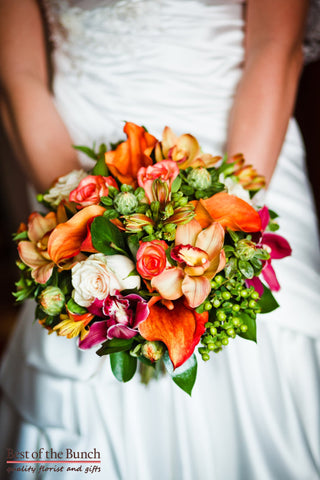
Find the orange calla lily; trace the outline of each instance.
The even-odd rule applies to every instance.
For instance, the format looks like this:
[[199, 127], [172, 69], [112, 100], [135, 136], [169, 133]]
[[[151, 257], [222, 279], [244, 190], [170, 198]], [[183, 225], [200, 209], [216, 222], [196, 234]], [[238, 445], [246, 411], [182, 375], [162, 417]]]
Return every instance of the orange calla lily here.
[[174, 304], [174, 310], [169, 310], [158, 302], [150, 307], [150, 313], [146, 320], [140, 323], [138, 328], [143, 337], [150, 341], [162, 341], [167, 346], [170, 358], [173, 364], [174, 368], [181, 366], [192, 354], [202, 335], [205, 331], [205, 324], [208, 320], [208, 311], [200, 314], [187, 306], [180, 300], [172, 303]]
[[49, 238], [48, 243], [48, 252], [49, 256], [54, 263], [58, 264], [63, 260], [74, 256], [80, 252], [82, 242], [83, 242], [87, 235], [87, 224], [89, 220], [96, 216], [100, 216], [104, 213], [105, 209], [98, 205], [93, 205], [84, 208], [77, 213], [69, 220], [65, 223], [60, 224], [54, 229]]
[[137, 182], [137, 173], [140, 168], [149, 166], [153, 163], [150, 155], [157, 142], [156, 138], [150, 134], [142, 127], [130, 122], [125, 123], [124, 131], [127, 136], [127, 140], [119, 144], [114, 151], [110, 151], [105, 154], [105, 161], [112, 174], [123, 183], [136, 186]]
[[219, 222], [224, 228], [228, 228], [234, 231], [254, 232], [261, 231], [261, 220], [257, 211], [249, 204], [243, 200], [235, 196], [224, 192], [220, 192], [205, 200], [201, 199], [196, 202], [192, 202], [195, 207], [195, 217], [202, 227], [205, 228], [213, 221]]

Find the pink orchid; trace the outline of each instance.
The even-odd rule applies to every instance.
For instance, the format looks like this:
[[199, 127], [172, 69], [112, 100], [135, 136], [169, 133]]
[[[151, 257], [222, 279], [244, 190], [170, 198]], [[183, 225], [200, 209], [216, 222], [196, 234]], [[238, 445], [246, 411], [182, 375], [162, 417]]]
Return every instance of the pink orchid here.
[[109, 296], [103, 300], [95, 300], [93, 304], [87, 310], [92, 314], [103, 318], [103, 320], [93, 323], [87, 336], [79, 342], [79, 347], [83, 349], [88, 349], [109, 339], [117, 338], [128, 339], [132, 338], [138, 334], [138, 325], [148, 317], [149, 313], [149, 308], [147, 303], [143, 298], [136, 294], [131, 294], [124, 296], [118, 294], [114, 296]]
[[[265, 206], [258, 212], [261, 219], [262, 230], [260, 239], [256, 246], [263, 248], [269, 252], [270, 258], [264, 262], [262, 270], [262, 276], [272, 291], [280, 291], [280, 285], [278, 281], [274, 270], [271, 264], [273, 259], [281, 259], [291, 255], [292, 250], [287, 240], [281, 236], [273, 233], [265, 232], [270, 220], [270, 216], [268, 208]], [[246, 281], [247, 286], [253, 286], [260, 296], [263, 294], [263, 284], [258, 276], [251, 279]]]
[[157, 290], [164, 299], [169, 300], [175, 300], [184, 295], [190, 307], [195, 308], [201, 304], [207, 297], [211, 290], [210, 280], [216, 275], [216, 273], [223, 269], [225, 264], [225, 255], [223, 250], [224, 238], [224, 229], [219, 223], [214, 222], [207, 228], [203, 229], [198, 221], [192, 220], [187, 224], [178, 226], [176, 232], [175, 246], [171, 253], [172, 258], [178, 262], [179, 266], [166, 268], [163, 272], [151, 279], [151, 286]]

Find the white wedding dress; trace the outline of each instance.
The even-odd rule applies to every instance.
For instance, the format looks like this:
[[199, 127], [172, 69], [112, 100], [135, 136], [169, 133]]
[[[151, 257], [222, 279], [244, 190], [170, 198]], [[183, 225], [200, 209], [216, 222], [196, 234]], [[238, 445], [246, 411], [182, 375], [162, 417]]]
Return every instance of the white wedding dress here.
[[[191, 399], [166, 377], [143, 386], [136, 377], [127, 384], [120, 384], [111, 374], [107, 357], [101, 359], [92, 351], [80, 351], [73, 341], [51, 335], [32, 321], [34, 305], [30, 303], [25, 308], [2, 364], [1, 377], [4, 397], [1, 410], [1, 468], [5, 469], [6, 448], [32, 452], [42, 448], [59, 452], [71, 447], [74, 451], [100, 451], [102, 472], [93, 474], [77, 473], [46, 473], [38, 476], [20, 472], [10, 474], [8, 478], [22, 480], [31, 478], [71, 480], [89, 478], [111, 480], [312, 480], [320, 478], [320, 266], [315, 214], [305, 170], [303, 145], [296, 124], [291, 121], [276, 171], [266, 197], [266, 204], [280, 214], [281, 232], [291, 243], [293, 256], [274, 263], [282, 289], [277, 296], [281, 308], [258, 320], [258, 344], [237, 338], [221, 353], [205, 364], [199, 359], [198, 378]], [[54, 46], [54, 96], [56, 105], [76, 144], [90, 145], [94, 142], [111, 142], [123, 138], [122, 129], [125, 120], [145, 125], [152, 134], [159, 137], [167, 124], [178, 134], [189, 132], [196, 136], [205, 151], [216, 155], [224, 153], [229, 110], [242, 72], [244, 52], [244, 3], [239, 0], [47, 0], [45, 4]]]

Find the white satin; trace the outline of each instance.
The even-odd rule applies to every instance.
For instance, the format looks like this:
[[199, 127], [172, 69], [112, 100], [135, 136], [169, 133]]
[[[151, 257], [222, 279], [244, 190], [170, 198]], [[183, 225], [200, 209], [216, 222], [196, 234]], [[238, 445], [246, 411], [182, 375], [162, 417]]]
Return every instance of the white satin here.
[[[191, 399], [165, 378], [146, 387], [137, 378], [123, 386], [113, 378], [106, 358], [99, 359], [93, 351], [79, 351], [75, 342], [51, 335], [32, 322], [33, 302], [26, 306], [2, 364], [1, 376], [4, 395], [1, 412], [1, 447], [33, 450], [42, 446], [59, 451], [69, 447], [75, 450], [101, 450], [102, 472], [93, 477], [111, 480], [196, 480], [203, 478], [222, 480], [314, 480], [320, 477], [320, 413], [319, 368], [320, 346], [319, 251], [314, 210], [304, 165], [304, 151], [296, 124], [292, 120], [266, 202], [281, 215], [281, 232], [291, 243], [294, 256], [274, 263], [282, 289], [277, 297], [282, 308], [258, 320], [258, 345], [237, 338], [221, 353], [205, 364], [200, 359], [198, 379]], [[146, 125], [151, 133], [160, 136], [164, 125], [169, 124], [176, 133], [190, 132], [197, 136], [204, 150], [217, 154], [224, 153], [228, 116], [236, 87], [242, 73], [244, 28], [242, 2], [235, 0], [94, 0], [45, 0], [54, 43], [54, 92], [56, 104], [76, 144], [118, 140], [122, 135], [123, 120], [127, 120]], [[81, 478], [78, 474], [44, 474], [44, 480]], [[27, 478], [22, 475], [9, 477], [20, 480]]]

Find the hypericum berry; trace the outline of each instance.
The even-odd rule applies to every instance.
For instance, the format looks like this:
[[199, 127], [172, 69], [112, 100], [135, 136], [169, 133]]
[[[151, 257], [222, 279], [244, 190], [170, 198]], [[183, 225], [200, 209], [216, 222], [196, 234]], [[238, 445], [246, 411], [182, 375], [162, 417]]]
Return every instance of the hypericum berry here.
[[217, 347], [215, 347], [215, 343], [211, 343], [213, 342], [209, 343], [208, 342], [207, 347], [209, 351], [215, 351], [213, 350]]
[[215, 278], [215, 282], [220, 285], [224, 280], [224, 278], [220, 275], [216, 275]]
[[235, 335], [235, 332], [233, 328], [228, 328], [227, 330], [227, 334], [232, 337]]
[[217, 317], [220, 322], [222, 322], [226, 320], [226, 314], [222, 311], [218, 311], [217, 313]]
[[202, 353], [202, 360], [204, 361], [208, 361], [210, 359], [210, 355], [208, 353], [204, 353], [203, 355]]
[[222, 296], [224, 300], [228, 300], [232, 297], [231, 296], [230, 292], [226, 291], [224, 291], [223, 293], [222, 291]]
[[256, 306], [256, 301], [252, 299], [251, 301], [250, 299], [248, 306], [249, 304], [249, 308], [254, 309]]
[[228, 338], [224, 338], [222, 339], [222, 343], [224, 346], [228, 345], [229, 341]]
[[233, 321], [232, 319], [234, 327], [238, 327], [240, 324], [241, 323], [239, 318], [237, 317], [233, 317]]
[[259, 299], [260, 297], [259, 293], [257, 291], [253, 291], [251, 294], [251, 298], [255, 300]]
[[248, 329], [247, 325], [241, 325], [240, 328], [241, 332], [245, 333], [245, 331], [246, 333]]
[[211, 335], [215, 336], [217, 334], [217, 330], [213, 325], [211, 328], [210, 326], [210, 331]]
[[241, 307], [240, 306], [239, 304], [234, 304], [232, 308], [233, 311], [235, 312], [239, 312]]
[[212, 305], [211, 302], [207, 301], [204, 306], [205, 310], [208, 311], [212, 309]]
[[241, 289], [240, 295], [244, 298], [248, 297], [249, 295], [249, 291], [247, 289], [243, 289], [242, 291]]
[[215, 308], [219, 308], [221, 304], [220, 300], [217, 298], [215, 298], [212, 303]]

